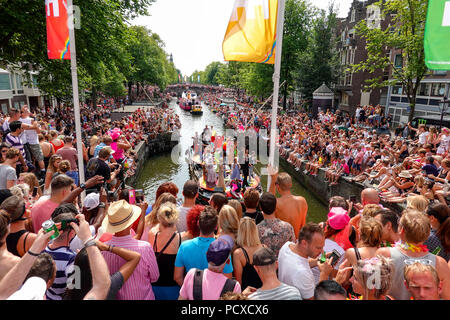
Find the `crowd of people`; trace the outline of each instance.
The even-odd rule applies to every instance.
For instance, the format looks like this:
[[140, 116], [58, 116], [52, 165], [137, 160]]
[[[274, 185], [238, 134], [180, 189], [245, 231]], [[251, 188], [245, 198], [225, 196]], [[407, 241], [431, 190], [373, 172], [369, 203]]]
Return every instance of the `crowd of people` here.
[[[384, 124], [374, 111], [372, 122], [323, 111], [315, 118], [301, 112], [280, 115], [277, 122], [281, 134], [279, 142], [280, 154], [299, 169], [304, 161], [308, 164], [308, 174], [316, 174], [320, 168], [326, 169], [330, 183], [339, 183], [340, 173], [337, 164], [347, 166], [349, 176], [358, 181], [379, 179], [379, 184], [367, 186], [362, 192], [358, 204], [337, 196], [330, 198], [327, 219], [319, 223], [308, 222], [307, 199], [292, 193], [292, 176], [269, 166], [271, 184], [267, 193], [246, 186], [242, 201], [228, 199], [223, 192], [213, 193], [207, 206], [197, 204], [199, 184], [189, 179], [182, 187], [183, 202], [177, 204], [178, 186], [169, 181], [160, 185], [151, 204], [137, 197], [136, 191], [122, 183], [127, 175], [133, 173], [133, 148], [141, 142], [181, 126], [178, 117], [169, 109], [140, 109], [127, 118], [111, 122], [109, 107], [94, 110], [82, 108], [83, 128], [89, 143], [83, 142], [83, 157], [86, 164], [86, 182], [81, 184], [77, 172], [77, 155], [70, 112], [32, 115], [25, 105], [18, 113], [12, 112], [3, 121], [5, 143], [1, 145], [2, 159], [0, 166], [0, 299], [49, 300], [111, 299], [124, 300], [359, 300], [450, 300], [450, 215], [445, 186], [448, 182], [448, 133], [431, 131], [422, 144], [422, 127], [417, 139], [391, 139], [372, 131]], [[246, 108], [236, 109], [233, 128], [251, 127], [258, 131], [270, 127], [268, 111], [256, 112], [250, 104]], [[396, 182], [397, 178], [406, 179], [407, 174], [435, 182], [428, 192], [414, 192], [413, 186], [403, 188], [407, 181]], [[382, 201], [404, 199], [407, 204], [401, 213], [383, 207]], [[405, 192], [393, 193], [392, 185]]]

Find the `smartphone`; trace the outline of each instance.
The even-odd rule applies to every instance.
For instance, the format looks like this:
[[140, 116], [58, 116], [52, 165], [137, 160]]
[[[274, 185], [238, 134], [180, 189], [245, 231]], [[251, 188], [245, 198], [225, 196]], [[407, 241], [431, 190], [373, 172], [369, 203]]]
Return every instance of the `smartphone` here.
[[334, 249], [331, 254], [329, 258], [333, 259], [331, 261], [331, 265], [334, 267], [338, 261], [341, 256], [341, 254], [339, 254], [339, 252], [335, 249]]
[[141, 203], [144, 202], [144, 194], [143, 189], [136, 189], [135, 191], [135, 195], [137, 203]]
[[354, 203], [355, 203], [357, 198], [356, 199], [356, 195], [352, 195], [349, 197], [349, 201], [353, 202]]
[[133, 206], [136, 202], [136, 194], [134, 189], [130, 189], [132, 190], [129, 190], [129, 197], [128, 201], [130, 205], [131, 203]]
[[35, 186], [33, 189], [32, 196], [32, 197], [36, 197], [37, 195], [38, 189], [39, 188]]

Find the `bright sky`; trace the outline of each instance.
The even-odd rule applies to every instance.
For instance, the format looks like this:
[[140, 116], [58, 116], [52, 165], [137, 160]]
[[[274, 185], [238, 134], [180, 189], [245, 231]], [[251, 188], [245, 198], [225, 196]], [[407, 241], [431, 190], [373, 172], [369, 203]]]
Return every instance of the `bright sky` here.
[[[223, 61], [222, 42], [235, 0], [157, 0], [149, 9], [151, 16], [137, 18], [131, 24], [145, 26], [158, 34], [165, 43], [165, 49], [168, 54], [172, 53], [175, 65], [183, 75], [190, 75], [196, 70], [204, 70], [207, 65], [214, 61]], [[339, 7], [339, 17], [346, 17], [353, 0], [334, 0]], [[324, 9], [328, 7], [329, 0], [309, 0], [314, 6]]]

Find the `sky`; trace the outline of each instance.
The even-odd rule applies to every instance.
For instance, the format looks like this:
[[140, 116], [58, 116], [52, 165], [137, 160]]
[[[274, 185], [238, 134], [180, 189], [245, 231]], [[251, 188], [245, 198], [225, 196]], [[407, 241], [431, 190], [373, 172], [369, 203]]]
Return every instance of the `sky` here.
[[[205, 69], [208, 64], [214, 61], [223, 62], [222, 43], [235, 0], [156, 0], [149, 9], [151, 15], [139, 17], [132, 21], [132, 24], [145, 26], [159, 35], [165, 44], [165, 51], [169, 54], [173, 54], [174, 63], [183, 75], [190, 75], [196, 70], [201, 71]], [[339, 7], [338, 17], [346, 17], [353, 0], [334, 0]], [[328, 7], [329, 0], [309, 0], [314, 6], [324, 9]]]

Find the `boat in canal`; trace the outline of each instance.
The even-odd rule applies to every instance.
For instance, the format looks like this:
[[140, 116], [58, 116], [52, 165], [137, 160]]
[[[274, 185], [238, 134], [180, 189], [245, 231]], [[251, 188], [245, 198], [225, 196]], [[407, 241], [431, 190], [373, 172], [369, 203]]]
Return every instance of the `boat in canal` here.
[[[221, 183], [219, 167], [216, 160], [211, 162], [211, 158], [207, 159], [206, 161], [201, 159], [200, 154], [195, 154], [192, 147], [190, 149], [186, 160], [188, 161], [190, 178], [198, 182], [199, 186], [199, 195], [197, 199], [198, 204], [207, 205], [212, 195], [217, 192], [223, 193], [224, 192], [229, 200], [234, 199], [241, 201], [243, 201], [243, 197], [245, 190], [242, 186], [242, 180], [231, 180], [231, 166], [225, 165], [223, 172], [224, 177]], [[260, 177], [254, 173], [253, 176], [248, 176], [248, 188], [255, 188], [262, 194], [262, 189]], [[211, 183], [208, 183], [208, 175], [212, 173], [215, 175], [215, 182]], [[220, 186], [221, 184], [225, 185], [225, 190]]]
[[190, 112], [193, 115], [202, 115], [203, 113], [202, 106], [199, 104], [194, 104], [196, 105], [192, 105]]

